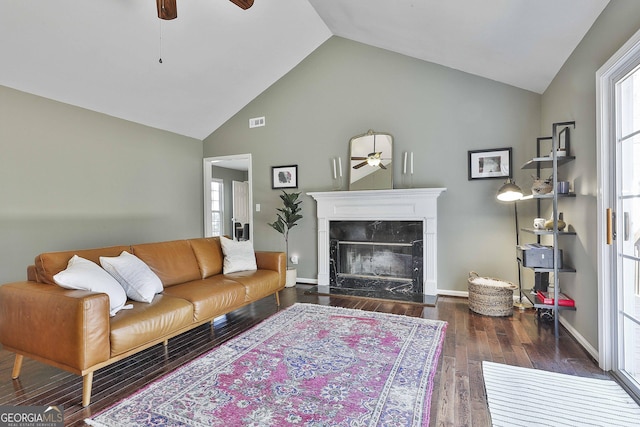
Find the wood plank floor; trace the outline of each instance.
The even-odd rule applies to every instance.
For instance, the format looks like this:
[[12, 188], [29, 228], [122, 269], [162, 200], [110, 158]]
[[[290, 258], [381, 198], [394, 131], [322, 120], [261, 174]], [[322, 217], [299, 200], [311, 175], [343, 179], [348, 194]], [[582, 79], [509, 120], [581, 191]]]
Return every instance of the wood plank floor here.
[[[484, 360], [518, 366], [538, 368], [550, 371], [597, 378], [609, 378], [575, 340], [562, 329], [559, 338], [554, 337], [553, 326], [538, 321], [533, 311], [514, 311], [514, 316], [503, 318], [481, 316], [469, 311], [466, 298], [440, 297], [436, 307], [423, 307], [414, 305], [358, 299], [348, 299], [304, 294], [312, 286], [299, 285], [281, 292], [282, 309], [297, 302], [314, 303], [443, 320], [449, 323], [435, 381], [430, 426], [489, 426], [490, 422], [480, 365]], [[217, 320], [214, 325], [205, 325], [170, 340], [167, 347], [158, 345], [95, 373], [91, 406], [81, 408], [82, 381], [80, 377], [25, 358], [20, 379], [11, 380], [13, 355], [0, 349], [0, 405], [65, 405], [65, 425], [84, 426], [83, 420], [115, 403], [190, 360], [246, 330], [277, 311], [274, 297], [269, 297], [245, 307]]]

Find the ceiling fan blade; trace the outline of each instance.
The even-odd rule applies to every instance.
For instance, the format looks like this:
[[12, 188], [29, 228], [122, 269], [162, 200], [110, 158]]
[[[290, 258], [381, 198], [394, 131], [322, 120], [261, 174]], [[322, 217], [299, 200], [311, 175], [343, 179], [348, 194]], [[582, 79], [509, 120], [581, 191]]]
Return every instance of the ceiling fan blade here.
[[366, 160], [362, 162], [354, 166], [353, 165], [353, 169], [358, 169], [366, 165], [367, 165], [367, 161]]
[[229, 0], [233, 3], [241, 8], [245, 10], [249, 8], [253, 5], [254, 1], [255, 0]]
[[177, 7], [176, 0], [156, 0], [157, 6], [158, 18], [165, 20], [171, 20], [177, 18]]
[[379, 165], [380, 168], [385, 170], [387, 169], [381, 162]]
[[367, 157], [351, 157], [351, 160], [357, 161], [358, 160], [363, 161], [361, 160], [366, 160], [369, 158]]

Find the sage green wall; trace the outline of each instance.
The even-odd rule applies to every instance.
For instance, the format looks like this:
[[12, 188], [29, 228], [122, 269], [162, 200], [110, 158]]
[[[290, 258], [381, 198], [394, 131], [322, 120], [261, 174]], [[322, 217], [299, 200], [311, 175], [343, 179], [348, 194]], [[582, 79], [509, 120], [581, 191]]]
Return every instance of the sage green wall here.
[[[245, 107], [204, 141], [204, 157], [246, 153], [253, 154], [253, 202], [261, 205], [261, 212], [254, 212], [254, 241], [256, 249], [283, 250], [281, 236], [266, 224], [275, 220], [275, 210], [280, 204], [279, 191], [271, 189], [271, 166], [298, 164], [299, 171], [299, 190], [305, 192], [333, 190], [331, 158], [341, 155], [343, 166], [347, 164], [349, 138], [372, 129], [394, 135], [395, 187], [402, 187], [400, 161], [403, 151], [414, 151], [415, 166], [414, 187], [446, 187], [447, 191], [439, 198], [438, 289], [452, 292], [466, 292], [468, 271], [473, 270], [485, 275], [517, 281], [513, 206], [496, 202], [495, 195], [503, 180], [467, 181], [467, 150], [514, 147], [514, 162], [517, 180], [522, 175], [519, 166], [527, 159], [522, 147], [538, 137], [540, 118], [540, 95], [437, 65], [333, 36], [291, 71]], [[315, 200], [305, 195], [303, 205], [304, 218], [290, 235], [290, 252], [299, 255], [298, 278], [317, 279], [317, 234]], [[248, 129], [248, 119], [266, 116], [266, 127]]]
[[596, 84], [595, 73], [640, 27], [640, 3], [636, 0], [612, 0], [556, 76], [542, 97], [541, 123], [543, 132], [550, 135], [552, 122], [576, 120], [576, 128], [571, 137], [571, 149], [578, 159], [561, 169], [563, 176], [574, 183], [577, 196], [575, 200], [563, 201], [561, 205], [565, 220], [576, 229], [577, 237], [563, 237], [565, 256], [577, 269], [576, 274], [561, 274], [562, 287], [576, 302], [578, 310], [574, 312], [563, 312], [564, 319], [597, 350], [598, 345], [597, 292], [597, 237], [596, 232], [597, 216], [596, 123]]
[[26, 279], [26, 266], [32, 264], [36, 254], [47, 251], [64, 250], [202, 236], [202, 141], [162, 131], [0, 86], [0, 283]]

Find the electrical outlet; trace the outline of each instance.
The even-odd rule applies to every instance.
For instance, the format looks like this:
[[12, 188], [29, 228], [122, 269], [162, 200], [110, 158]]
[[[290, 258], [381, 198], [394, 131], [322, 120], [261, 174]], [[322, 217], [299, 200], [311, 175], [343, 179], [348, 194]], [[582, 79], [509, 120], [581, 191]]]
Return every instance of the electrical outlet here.
[[261, 208], [261, 205], [260, 204], [256, 204], [255, 207], [256, 212], [260, 212]]
[[291, 261], [293, 265], [298, 264], [298, 260], [299, 260], [297, 255], [292, 255], [290, 258]]

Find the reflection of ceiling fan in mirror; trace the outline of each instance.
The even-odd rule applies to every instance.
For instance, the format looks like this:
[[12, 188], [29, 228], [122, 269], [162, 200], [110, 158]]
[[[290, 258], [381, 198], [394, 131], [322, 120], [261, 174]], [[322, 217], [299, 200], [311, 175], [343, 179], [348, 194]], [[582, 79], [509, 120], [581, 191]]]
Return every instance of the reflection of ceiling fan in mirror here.
[[[165, 20], [171, 20], [177, 18], [177, 9], [176, 0], [156, 0], [158, 14], [158, 18]], [[249, 8], [254, 4], [254, 0], [229, 0], [233, 3], [245, 10]]]
[[358, 169], [366, 165], [374, 167], [379, 167], [386, 170], [387, 168], [383, 165], [381, 161], [383, 160], [381, 151], [376, 151], [376, 136], [377, 135], [373, 134], [373, 152], [369, 153], [366, 157], [351, 157], [351, 160], [356, 161], [362, 160], [362, 162], [353, 166], [353, 169]]

